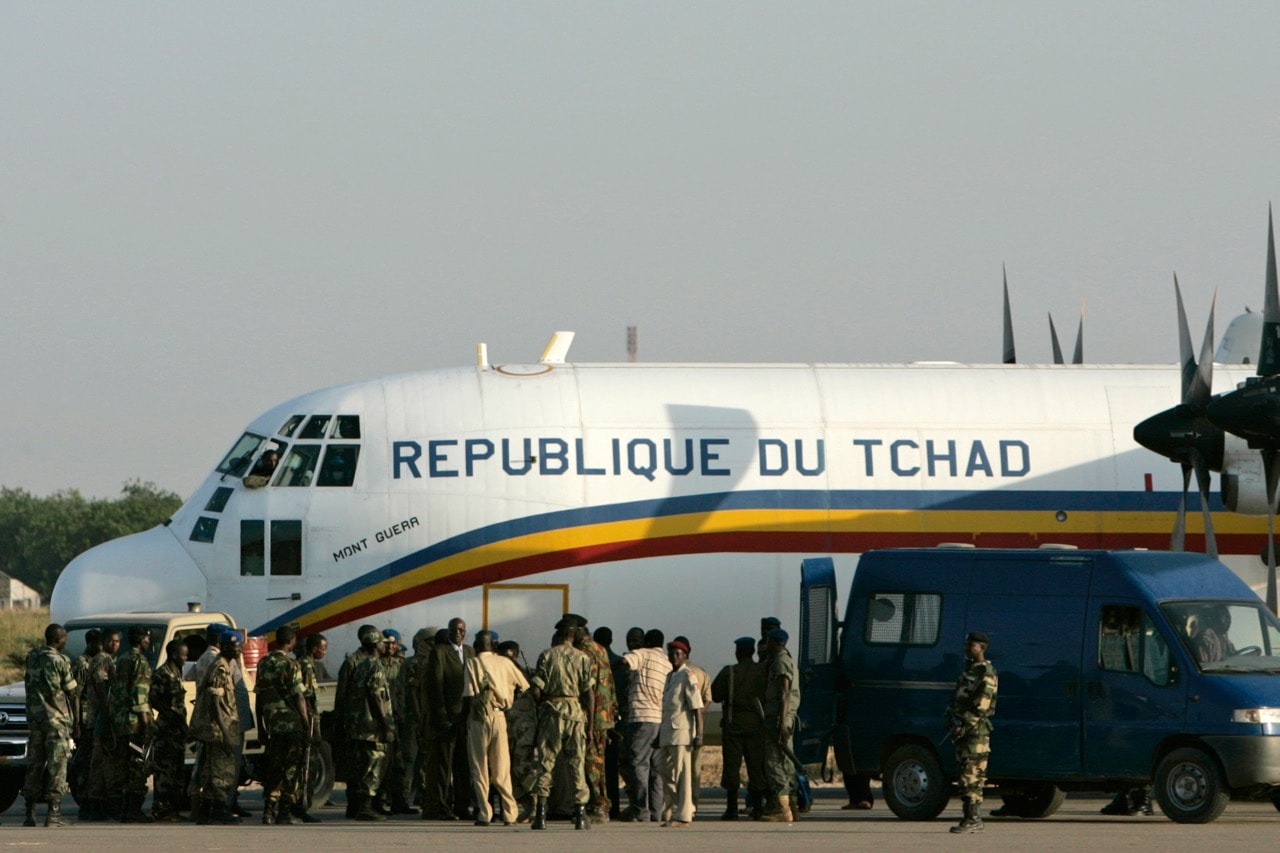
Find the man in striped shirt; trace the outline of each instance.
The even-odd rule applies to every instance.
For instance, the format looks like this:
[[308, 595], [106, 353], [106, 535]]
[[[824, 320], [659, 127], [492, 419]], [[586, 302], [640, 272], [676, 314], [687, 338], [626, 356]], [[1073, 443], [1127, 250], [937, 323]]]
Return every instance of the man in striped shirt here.
[[639, 822], [660, 821], [663, 807], [663, 781], [659, 767], [657, 743], [662, 719], [663, 698], [667, 677], [673, 668], [663, 650], [665, 637], [660, 630], [652, 629], [645, 633], [644, 647], [629, 652], [622, 657], [630, 672], [628, 683], [628, 711], [631, 730], [626, 759], [628, 771], [627, 790], [630, 806], [621, 820]]

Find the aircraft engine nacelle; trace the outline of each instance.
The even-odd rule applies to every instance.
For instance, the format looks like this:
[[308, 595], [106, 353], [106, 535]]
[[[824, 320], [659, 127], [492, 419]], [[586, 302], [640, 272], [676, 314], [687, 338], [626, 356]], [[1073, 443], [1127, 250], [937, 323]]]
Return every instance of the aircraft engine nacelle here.
[[1225, 443], [1222, 473], [1222, 496], [1224, 504], [1229, 511], [1246, 515], [1267, 515], [1266, 483], [1261, 453], [1257, 450], [1249, 449], [1243, 439], [1227, 434]]

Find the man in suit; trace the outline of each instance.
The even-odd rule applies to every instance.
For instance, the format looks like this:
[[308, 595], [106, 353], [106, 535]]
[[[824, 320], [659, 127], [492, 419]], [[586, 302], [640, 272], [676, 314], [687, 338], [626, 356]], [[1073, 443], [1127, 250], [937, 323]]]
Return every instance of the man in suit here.
[[465, 644], [466, 624], [461, 618], [453, 618], [448, 624], [446, 641], [432, 648], [424, 680], [425, 706], [429, 711], [427, 756], [424, 762], [425, 780], [423, 819], [456, 820], [469, 812], [471, 791], [466, 743], [466, 719], [463, 696], [465, 666], [475, 655], [473, 648]]

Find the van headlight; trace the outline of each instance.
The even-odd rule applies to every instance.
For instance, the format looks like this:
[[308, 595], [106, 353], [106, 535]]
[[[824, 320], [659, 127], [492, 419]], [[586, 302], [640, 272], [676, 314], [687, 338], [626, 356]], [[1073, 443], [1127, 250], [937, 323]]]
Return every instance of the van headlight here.
[[1232, 712], [1232, 722], [1255, 724], [1280, 724], [1280, 708], [1254, 708], [1250, 709], [1237, 709]]

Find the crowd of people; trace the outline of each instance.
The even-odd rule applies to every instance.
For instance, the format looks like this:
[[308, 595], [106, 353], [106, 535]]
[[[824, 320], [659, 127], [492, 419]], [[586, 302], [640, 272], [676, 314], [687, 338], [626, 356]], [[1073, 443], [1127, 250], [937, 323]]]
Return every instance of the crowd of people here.
[[[705, 709], [721, 702], [725, 762], [721, 781], [729, 793], [723, 819], [792, 820], [796, 775], [789, 754], [801, 692], [786, 633], [774, 617], [761, 620], [761, 637], [736, 641], [736, 660], [713, 677], [695, 663], [689, 638], [634, 627], [626, 633], [626, 651], [616, 654], [610, 628], [589, 629], [586, 618], [567, 613], [554, 627], [553, 641], [530, 668], [518, 644], [484, 629], [470, 637], [463, 619], [416, 632], [407, 658], [398, 631], [365, 624], [356, 631], [360, 647], [345, 658], [337, 675], [331, 724], [321, 730], [316, 685], [330, 679], [325, 663], [328, 641], [321, 633], [299, 638], [291, 627], [280, 627], [250, 689], [243, 676], [242, 634], [216, 622], [203, 635], [168, 642], [161, 665], [151, 670], [151, 631], [139, 625], [124, 632], [108, 629], [88, 631], [85, 652], [71, 661], [64, 652], [68, 633], [56, 623], [46, 629], [46, 643], [28, 656], [26, 682], [31, 732], [31, 762], [24, 787], [25, 825], [36, 826], [36, 806], [46, 802], [45, 826], [65, 825], [60, 804], [74, 774], [82, 821], [181, 821], [188, 805], [195, 823], [235, 824], [250, 815], [238, 804], [246, 732], [255, 726], [265, 752], [256, 768], [263, 787], [263, 824], [312, 823], [309, 770], [318, 751], [330, 752], [347, 789], [347, 818], [364, 822], [420, 813], [423, 820], [471, 820], [477, 825], [529, 823], [534, 830], [561, 816], [580, 830], [610, 819], [687, 827], [697, 810]], [[189, 656], [196, 655], [194, 710], [186, 714]], [[144, 813], [148, 777], [155, 779], [151, 813]], [[195, 770], [184, 764], [189, 744], [195, 744]]]

